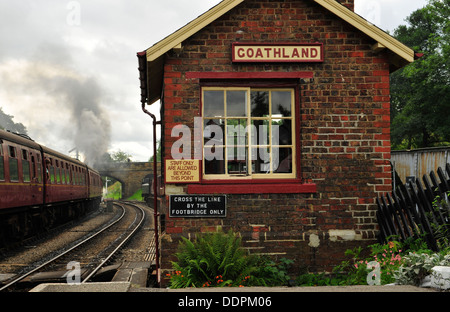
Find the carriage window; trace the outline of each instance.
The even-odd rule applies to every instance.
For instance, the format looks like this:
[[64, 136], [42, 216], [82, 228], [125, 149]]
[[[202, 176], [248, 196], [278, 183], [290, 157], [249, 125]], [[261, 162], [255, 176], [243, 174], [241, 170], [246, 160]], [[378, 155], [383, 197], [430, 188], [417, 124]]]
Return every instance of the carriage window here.
[[61, 161], [60, 164], [61, 179], [61, 183], [63, 184], [67, 183], [65, 181], [65, 173], [64, 162]]
[[64, 184], [65, 184], [65, 173], [64, 168], [64, 164], [61, 160], [60, 165], [61, 179], [61, 183]]
[[29, 155], [28, 151], [23, 149], [22, 152], [22, 163], [23, 181], [25, 182], [29, 182], [31, 181], [30, 166]]
[[70, 180], [72, 185], [75, 185], [75, 170], [73, 165], [71, 166], [70, 175]]
[[5, 180], [4, 167], [4, 161], [3, 150], [3, 146], [0, 142], [0, 180]]
[[75, 167], [75, 184], [78, 185], [80, 184], [79, 176], [79, 172], [78, 167]]
[[10, 181], [18, 182], [19, 180], [18, 165], [18, 161], [16, 152], [16, 148], [12, 146], [9, 146], [9, 169]]
[[56, 180], [58, 184], [61, 184], [61, 170], [59, 165], [59, 161], [57, 159], [56, 161]]
[[53, 185], [55, 182], [55, 169], [53, 164], [53, 160], [54, 159], [50, 158], [49, 175], [50, 173], [50, 181]]
[[38, 182], [41, 183], [42, 183], [42, 169], [41, 158], [39, 154], [36, 155], [37, 161], [37, 174]]
[[36, 180], [36, 160], [34, 155], [31, 155], [31, 167], [32, 165], [31, 172], [33, 182], [37, 181]]
[[295, 178], [295, 152], [294, 89], [287, 88], [277, 89], [225, 88], [205, 87], [202, 92], [203, 122], [203, 173], [205, 178], [245, 177], [252, 178]]
[[66, 167], [63, 162], [61, 166], [62, 174], [62, 183], [64, 184], [68, 184], [67, 173]]
[[65, 182], [66, 184], [70, 184], [69, 175], [69, 165], [66, 163], [63, 170], [64, 170], [64, 176]]

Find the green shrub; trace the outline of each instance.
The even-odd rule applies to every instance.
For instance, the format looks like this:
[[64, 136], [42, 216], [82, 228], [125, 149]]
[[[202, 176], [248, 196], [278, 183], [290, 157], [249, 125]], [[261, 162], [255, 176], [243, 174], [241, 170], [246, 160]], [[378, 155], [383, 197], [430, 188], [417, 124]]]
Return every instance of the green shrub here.
[[410, 252], [409, 254], [403, 257], [404, 262], [403, 263], [395, 274], [395, 279], [398, 284], [413, 285], [418, 286], [422, 281], [424, 277], [432, 273], [431, 269], [435, 266], [450, 266], [450, 254], [438, 253], [429, 254], [427, 253], [418, 253]]
[[253, 285], [258, 286], [289, 286], [290, 278], [288, 274], [288, 270], [294, 261], [286, 258], [281, 258], [278, 264], [270, 258], [266, 256], [260, 256], [257, 260], [257, 269], [253, 272], [251, 281]]
[[293, 261], [283, 257], [278, 264], [267, 256], [250, 255], [242, 246], [242, 239], [230, 230], [227, 234], [221, 233], [207, 234], [199, 235], [195, 240], [191, 241], [185, 238], [179, 243], [178, 250], [176, 254], [178, 261], [172, 262], [174, 272], [168, 275], [170, 278], [169, 288], [200, 287], [221, 287], [228, 286], [232, 287], [253, 286], [289, 286], [290, 277], [287, 272]]
[[240, 286], [249, 285], [251, 274], [257, 270], [257, 258], [248, 254], [241, 246], [242, 242], [241, 238], [230, 230], [227, 234], [221, 233], [207, 234], [199, 235], [193, 242], [185, 238], [180, 242], [178, 251], [176, 254], [178, 261], [172, 263], [175, 273], [170, 274], [170, 288], [197, 287], [207, 287]]
[[361, 257], [363, 249], [360, 247], [345, 251], [345, 255], [349, 257], [349, 260], [342, 261], [339, 265], [336, 266], [330, 274], [321, 273], [317, 274], [304, 274], [298, 277], [296, 281], [299, 286], [359, 285], [368, 285], [368, 278], [371, 283], [371, 279], [375, 277], [371, 274], [376, 274], [375, 268], [369, 265], [375, 263], [379, 265], [378, 269], [381, 276], [378, 276], [380, 284], [388, 284], [395, 281], [394, 273], [400, 267], [403, 262], [401, 254], [401, 243], [394, 241], [384, 244], [376, 244], [369, 246], [370, 250], [370, 257]]

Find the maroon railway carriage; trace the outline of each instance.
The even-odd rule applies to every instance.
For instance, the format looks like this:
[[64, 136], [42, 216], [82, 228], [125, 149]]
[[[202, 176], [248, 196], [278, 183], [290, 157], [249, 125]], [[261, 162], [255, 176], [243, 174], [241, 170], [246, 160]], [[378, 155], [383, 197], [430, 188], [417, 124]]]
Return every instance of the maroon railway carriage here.
[[0, 130], [0, 240], [15, 240], [26, 237], [35, 232], [52, 226], [56, 222], [66, 221], [76, 217], [95, 207], [100, 203], [102, 192], [102, 183], [99, 173], [81, 162], [38, 144], [26, 137]]

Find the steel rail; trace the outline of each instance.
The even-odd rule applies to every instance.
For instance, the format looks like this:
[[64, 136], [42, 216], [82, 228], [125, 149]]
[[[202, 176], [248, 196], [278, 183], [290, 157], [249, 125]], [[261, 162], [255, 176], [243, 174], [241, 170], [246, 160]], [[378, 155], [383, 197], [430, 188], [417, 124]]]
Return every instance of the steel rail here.
[[144, 210], [140, 207], [136, 205], [130, 203], [126, 203], [124, 204], [129, 205], [134, 207], [140, 210], [142, 214], [141, 220], [139, 222], [126, 238], [103, 260], [95, 269], [91, 271], [91, 273], [80, 283], [85, 283], [92, 277], [103, 267], [105, 263], [107, 263], [112, 256], [117, 253], [117, 251], [121, 249], [124, 244], [128, 242], [130, 238], [134, 235], [141, 226], [145, 219], [145, 214]]
[[70, 252], [89, 241], [114, 225], [118, 222], [124, 217], [125, 213], [125, 208], [119, 205], [118, 206], [122, 208], [122, 213], [120, 217], [109, 225], [103, 228], [87, 238], [83, 240], [74, 246], [65, 251], [42, 264], [26, 273], [21, 275], [9, 283], [4, 286], [0, 288], [0, 292], [10, 287], [20, 281], [39, 270], [60, 258]]

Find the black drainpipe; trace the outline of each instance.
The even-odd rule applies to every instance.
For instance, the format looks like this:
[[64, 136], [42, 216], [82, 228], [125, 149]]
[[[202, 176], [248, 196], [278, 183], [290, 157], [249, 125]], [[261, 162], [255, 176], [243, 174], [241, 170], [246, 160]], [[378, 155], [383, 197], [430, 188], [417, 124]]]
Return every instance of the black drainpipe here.
[[154, 210], [154, 216], [155, 238], [155, 257], [157, 277], [157, 282], [159, 286], [160, 283], [159, 260], [159, 244], [158, 221], [158, 216], [159, 216], [157, 203], [158, 205], [157, 178], [158, 177], [157, 170], [157, 150], [156, 129], [156, 125], [162, 123], [157, 121], [156, 122], [156, 117], [151, 113], [145, 109], [145, 102], [142, 102], [142, 108], [143, 112], [149, 115], [153, 120], [152, 125], [153, 123], [153, 149], [154, 153], [153, 160], [153, 190], [154, 204], [153, 202]]

